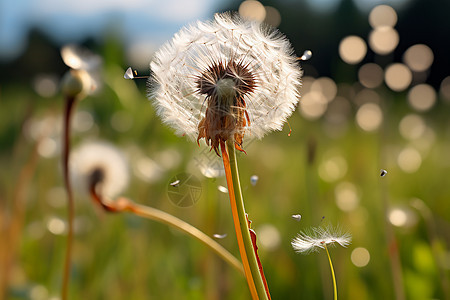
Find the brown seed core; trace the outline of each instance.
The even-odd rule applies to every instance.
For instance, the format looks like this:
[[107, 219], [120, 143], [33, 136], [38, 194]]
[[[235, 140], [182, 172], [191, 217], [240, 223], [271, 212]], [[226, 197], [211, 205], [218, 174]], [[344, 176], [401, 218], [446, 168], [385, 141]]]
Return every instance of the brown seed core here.
[[212, 65], [197, 78], [198, 93], [206, 95], [207, 106], [205, 116], [200, 122], [198, 126], [199, 132], [197, 143], [201, 138], [205, 138], [206, 143], [219, 155], [219, 148], [220, 142], [225, 142], [233, 136], [236, 149], [245, 152], [242, 148], [242, 142], [244, 134], [244, 127], [251, 124], [246, 109], [246, 105], [244, 97], [247, 93], [253, 92], [256, 86], [255, 78], [246, 65], [241, 62], [230, 61], [228, 62], [218, 62]]

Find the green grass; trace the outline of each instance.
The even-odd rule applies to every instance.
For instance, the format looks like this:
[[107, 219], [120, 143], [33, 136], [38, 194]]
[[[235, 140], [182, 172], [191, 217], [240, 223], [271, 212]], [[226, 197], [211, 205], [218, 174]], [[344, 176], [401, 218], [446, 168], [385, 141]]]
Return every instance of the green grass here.
[[[289, 242], [302, 229], [319, 224], [323, 220], [339, 224], [353, 234], [353, 243], [346, 249], [340, 248], [331, 249], [340, 299], [393, 299], [394, 295], [384, 229], [382, 199], [385, 188], [390, 204], [408, 206], [418, 222], [407, 228], [394, 228], [403, 269], [404, 288], [408, 299], [444, 298], [438, 268], [430, 241], [429, 223], [410, 204], [411, 198], [420, 198], [430, 209], [436, 226], [430, 233], [437, 236], [437, 254], [446, 253], [450, 215], [450, 186], [447, 181], [450, 175], [448, 127], [449, 108], [440, 102], [431, 112], [422, 115], [436, 137], [428, 151], [423, 153], [421, 167], [410, 175], [399, 168], [396, 161], [399, 150], [409, 144], [398, 134], [398, 124], [401, 118], [412, 111], [406, 103], [405, 95], [382, 90], [389, 100], [382, 129], [371, 134], [356, 127], [353, 114], [348, 120], [346, 133], [332, 138], [327, 131], [325, 120], [307, 121], [296, 112], [289, 120], [293, 130], [289, 138], [287, 125], [283, 132], [273, 132], [262, 140], [252, 142], [238, 158], [243, 192], [249, 216], [257, 233], [260, 225], [271, 224], [279, 231], [281, 243], [270, 251], [260, 244], [259, 253], [273, 299], [331, 299], [332, 285], [325, 255], [314, 254], [306, 256], [295, 254]], [[76, 218], [83, 226], [75, 236], [70, 291], [70, 299], [248, 299], [249, 295], [245, 278], [198, 242], [163, 225], [128, 214], [108, 214], [93, 205], [86, 195], [76, 195]], [[201, 176], [190, 163], [201, 150], [192, 142], [174, 135], [170, 129], [161, 124], [141, 85], [123, 79], [123, 69], [109, 60], [104, 73], [105, 85], [99, 93], [78, 103], [77, 109], [92, 113], [95, 125], [89, 131], [73, 133], [73, 146], [89, 138], [109, 141], [129, 154], [139, 152], [157, 161], [165, 150], [175, 151], [181, 159], [178, 164], [164, 171], [158, 179], [148, 183], [131, 172], [131, 185], [123, 194], [139, 203], [164, 210], [192, 224], [208, 234], [221, 233], [229, 234], [220, 243], [239, 257], [227, 195], [217, 190], [218, 185], [226, 186], [225, 178], [209, 179]], [[6, 299], [42, 299], [31, 296], [36, 286], [44, 286], [49, 296], [59, 296], [66, 236], [51, 234], [47, 228], [47, 221], [53, 217], [66, 219], [65, 195], [48, 192], [62, 187], [60, 157], [58, 153], [50, 158], [40, 156], [32, 179], [25, 189], [24, 220], [10, 278]], [[62, 115], [63, 97], [58, 95], [51, 99], [40, 98], [27, 86], [1, 85], [0, 120], [0, 192], [1, 224], [14, 219], [12, 198], [19, 174], [32, 152], [33, 141], [22, 134], [22, 121]], [[185, 171], [193, 173], [201, 180], [203, 192], [197, 204], [188, 208], [177, 208], [169, 200], [165, 191], [171, 177]], [[356, 185], [360, 202], [353, 211], [345, 212], [338, 208], [335, 201], [335, 187], [344, 180]], [[320, 165], [331, 156], [338, 155], [345, 159], [348, 171], [340, 178], [331, 182], [324, 181], [319, 175]], [[134, 119], [128, 132], [118, 132], [111, 126], [110, 117], [117, 111], [124, 111]], [[364, 246], [370, 253], [370, 263], [361, 269], [351, 262], [352, 249]], [[309, 140], [316, 141], [315, 159], [311, 164], [306, 160]], [[257, 186], [250, 185], [250, 175], [259, 175]], [[385, 179], [378, 176], [381, 167], [389, 171]], [[290, 215], [300, 213], [303, 219], [297, 223]], [[58, 133], [54, 133], [55, 141], [60, 142]]]

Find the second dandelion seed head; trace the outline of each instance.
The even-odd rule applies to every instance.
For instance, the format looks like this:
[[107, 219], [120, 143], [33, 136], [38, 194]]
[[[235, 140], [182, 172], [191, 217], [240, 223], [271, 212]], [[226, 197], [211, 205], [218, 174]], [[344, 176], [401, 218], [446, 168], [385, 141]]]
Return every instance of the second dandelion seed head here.
[[301, 253], [307, 254], [313, 252], [318, 251], [319, 248], [324, 249], [329, 245], [335, 245], [336, 243], [343, 247], [348, 246], [351, 242], [351, 236], [348, 232], [343, 232], [339, 227], [325, 226], [327, 227], [313, 227], [309, 230], [305, 231], [301, 231], [291, 242], [292, 246], [296, 252]]

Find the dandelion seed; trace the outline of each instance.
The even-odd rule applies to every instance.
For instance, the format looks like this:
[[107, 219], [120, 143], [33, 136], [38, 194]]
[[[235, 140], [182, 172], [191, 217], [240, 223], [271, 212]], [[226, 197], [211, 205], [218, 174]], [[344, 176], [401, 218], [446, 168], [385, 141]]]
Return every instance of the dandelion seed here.
[[131, 67], [129, 67], [126, 71], [124, 75], [124, 79], [134, 79], [134, 75], [133, 71]]
[[228, 189], [225, 187], [220, 185], [219, 187], [218, 185], [218, 190], [223, 193], [228, 193]]
[[269, 131], [282, 129], [283, 124], [293, 111], [298, 103], [301, 72], [290, 44], [286, 38], [275, 29], [263, 27], [260, 23], [242, 20], [239, 16], [226, 13], [215, 15], [214, 21], [200, 22], [184, 28], [159, 50], [150, 65], [153, 75], [149, 82], [151, 89], [148, 96], [154, 100], [157, 112], [165, 123], [174, 128], [178, 134], [188, 136], [198, 142], [204, 137], [207, 144], [218, 153], [220, 143], [232, 139], [237, 150], [244, 151], [242, 147], [244, 134], [261, 138]]
[[177, 180], [175, 181], [170, 183], [171, 186], [175, 187], [179, 185], [180, 181], [181, 180]]
[[227, 236], [226, 232], [225, 234], [214, 234], [213, 237], [217, 239], [223, 239]]
[[300, 214], [295, 214], [291, 216], [292, 218], [293, 219], [297, 221], [300, 221], [302, 217]]
[[250, 183], [251, 181], [252, 186], [255, 186], [257, 183], [259, 179], [260, 178], [256, 175], [252, 175], [250, 178]]
[[292, 240], [291, 244], [295, 251], [299, 253], [308, 253], [318, 251], [319, 248], [325, 249], [325, 247], [329, 245], [333, 245], [336, 243], [344, 247], [348, 246], [351, 242], [351, 236], [349, 233], [345, 233], [340, 229], [329, 226], [324, 227], [313, 227], [309, 230], [300, 232], [297, 237]]
[[310, 50], [305, 50], [303, 54], [299, 59], [303, 61], [309, 60], [312, 56], [312, 51]]
[[106, 197], [113, 197], [122, 192], [128, 184], [129, 178], [128, 167], [123, 154], [116, 148], [108, 143], [100, 142], [88, 142], [74, 149], [70, 158], [71, 169], [75, 186], [80, 190], [88, 192], [93, 183], [97, 184], [98, 193]]

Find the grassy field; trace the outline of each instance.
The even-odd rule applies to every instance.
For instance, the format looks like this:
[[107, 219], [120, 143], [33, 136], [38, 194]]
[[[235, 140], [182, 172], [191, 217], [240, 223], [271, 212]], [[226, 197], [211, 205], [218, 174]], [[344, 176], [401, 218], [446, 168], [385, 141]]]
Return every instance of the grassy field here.
[[[363, 88], [359, 83], [341, 84], [336, 77], [338, 96], [347, 101], [342, 105], [329, 105], [325, 115], [314, 120], [306, 118], [296, 111], [289, 121], [292, 131], [291, 137], [287, 125], [282, 132], [274, 132], [262, 139], [244, 143], [247, 154], [238, 154], [240, 174], [247, 211], [258, 236], [260, 255], [273, 299], [332, 299], [332, 281], [325, 252], [300, 255], [294, 252], [290, 243], [299, 231], [323, 224], [338, 225], [354, 237], [349, 248], [331, 248], [340, 299], [392, 299], [403, 290], [407, 299], [443, 299], [450, 296], [448, 292], [450, 212], [449, 107], [441, 98], [429, 112], [416, 112], [408, 105], [406, 92], [392, 92], [385, 85], [374, 89], [380, 99], [377, 103], [383, 117], [380, 127], [372, 131], [364, 131], [354, 119], [361, 106], [356, 96]], [[1, 84], [0, 97], [0, 201], [0, 223], [3, 227], [0, 254], [11, 265], [6, 279], [2, 276], [4, 299], [59, 299], [66, 239], [67, 206], [61, 170], [61, 126], [64, 101], [59, 92], [49, 97], [40, 96], [31, 85]], [[175, 136], [171, 130], [163, 125], [146, 97], [145, 81], [123, 80], [125, 66], [117, 65], [119, 58], [100, 50], [104, 63], [101, 73], [102, 89], [78, 103], [73, 124], [73, 148], [87, 141], [106, 141], [123, 151], [129, 165], [129, 184], [123, 195], [139, 203], [163, 210], [195, 226], [207, 234], [228, 234], [217, 242], [239, 257], [228, 196], [217, 188], [226, 185], [225, 177], [211, 178], [204, 177], [198, 168], [199, 158], [218, 162], [213, 154], [185, 138]], [[167, 226], [126, 213], [106, 213], [91, 201], [86, 192], [76, 189], [75, 235], [70, 286], [70, 299], [250, 299], [244, 277], [202, 244]], [[172, 177], [184, 172], [195, 175], [201, 183], [201, 197], [192, 207], [178, 207], [169, 200], [167, 190]], [[416, 122], [400, 131], [402, 120], [412, 114]], [[252, 174], [260, 178], [254, 186], [250, 181]], [[291, 218], [293, 214], [302, 214], [300, 222]], [[380, 176], [381, 168], [389, 171], [385, 177]]]

